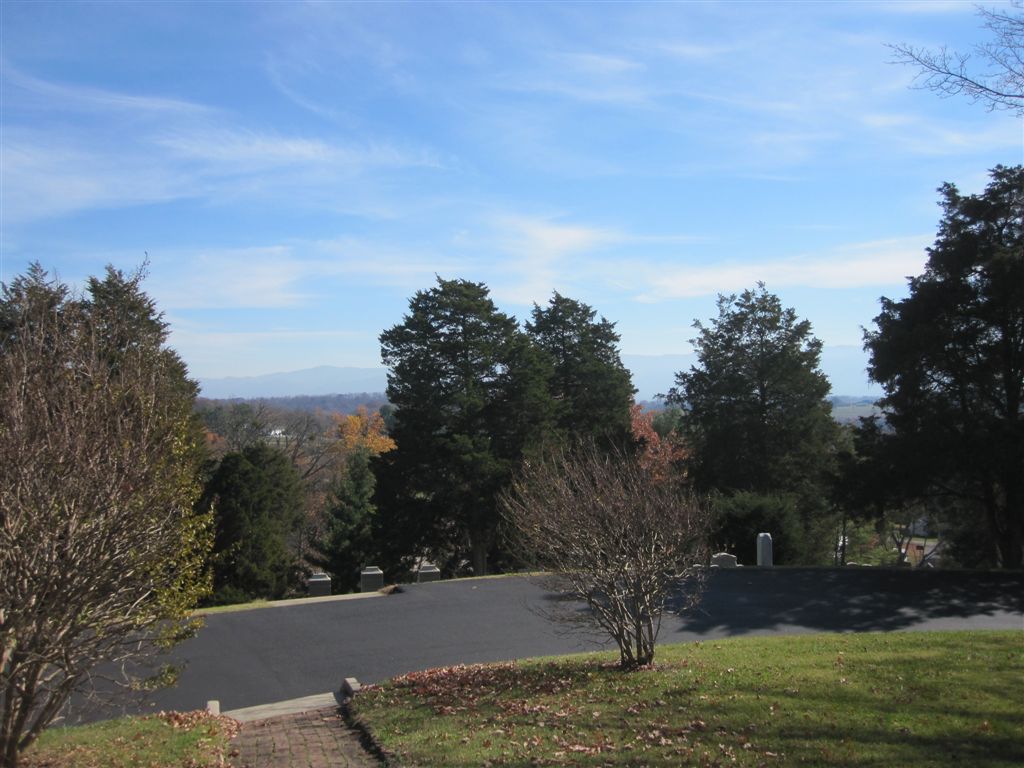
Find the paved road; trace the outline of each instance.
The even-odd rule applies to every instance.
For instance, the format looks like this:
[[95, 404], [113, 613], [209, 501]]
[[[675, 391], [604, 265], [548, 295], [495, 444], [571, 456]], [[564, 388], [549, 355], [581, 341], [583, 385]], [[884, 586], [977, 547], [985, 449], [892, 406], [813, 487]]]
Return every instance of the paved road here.
[[[186, 664], [177, 687], [150, 694], [148, 701], [128, 704], [128, 711], [200, 708], [214, 698], [227, 710], [337, 690], [344, 677], [356, 677], [363, 683], [380, 681], [397, 674], [437, 666], [569, 653], [600, 648], [599, 638], [569, 633], [543, 616], [553, 611], [579, 612], [579, 605], [558, 600], [537, 581], [520, 576], [499, 579], [463, 580], [408, 586], [392, 596], [301, 604], [208, 616], [200, 634], [175, 649], [173, 658]], [[1024, 630], [1024, 575], [869, 569], [743, 569], [712, 571], [702, 604], [685, 617], [666, 617], [659, 640], [667, 643], [750, 634], [767, 635], [838, 631], [882, 631], [992, 628]], [[106, 709], [106, 717], [120, 712]]]

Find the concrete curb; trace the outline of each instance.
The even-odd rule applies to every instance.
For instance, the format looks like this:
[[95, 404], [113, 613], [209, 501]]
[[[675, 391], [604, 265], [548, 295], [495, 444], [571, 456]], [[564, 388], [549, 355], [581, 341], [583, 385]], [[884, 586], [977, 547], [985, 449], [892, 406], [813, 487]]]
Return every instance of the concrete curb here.
[[361, 690], [361, 685], [357, 679], [353, 677], [345, 678], [341, 687], [341, 692], [344, 698], [350, 699]]
[[323, 693], [279, 702], [222, 712], [221, 714], [243, 723], [256, 721], [284, 715], [289, 715], [316, 709], [340, 706], [343, 700], [336, 693]]
[[208, 701], [205, 709], [212, 714], [226, 716], [243, 723], [331, 707], [339, 707], [361, 690], [361, 685], [355, 677], [344, 678], [339, 692], [318, 694], [284, 701], [221, 712], [219, 700]]
[[215, 606], [204, 608], [198, 608], [191, 612], [191, 618], [197, 618], [273, 608], [278, 608], [317, 604], [318, 603], [354, 600], [388, 596], [383, 590], [365, 593], [352, 593], [341, 595], [334, 595], [315, 597], [304, 597], [279, 600], [267, 601], [251, 605], [244, 604], [236, 606]]

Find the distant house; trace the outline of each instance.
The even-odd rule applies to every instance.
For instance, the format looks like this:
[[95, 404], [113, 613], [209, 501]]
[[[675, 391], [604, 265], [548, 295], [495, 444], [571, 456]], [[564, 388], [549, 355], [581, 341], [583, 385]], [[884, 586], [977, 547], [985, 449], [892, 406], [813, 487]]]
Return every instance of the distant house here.
[[915, 537], [910, 539], [901, 552], [904, 556], [904, 562], [914, 567], [935, 562], [941, 555], [942, 542], [935, 538], [919, 538]]

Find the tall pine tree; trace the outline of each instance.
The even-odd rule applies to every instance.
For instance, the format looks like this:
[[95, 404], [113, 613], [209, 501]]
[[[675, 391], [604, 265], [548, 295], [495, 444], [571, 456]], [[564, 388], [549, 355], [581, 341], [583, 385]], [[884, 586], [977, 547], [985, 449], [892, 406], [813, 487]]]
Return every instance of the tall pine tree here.
[[239, 452], [231, 453], [223, 458], [204, 490], [203, 504], [213, 508], [215, 516], [214, 601], [228, 603], [256, 598], [281, 598], [297, 578], [297, 563], [289, 540], [298, 530], [302, 521], [303, 494], [298, 474], [285, 454], [263, 443], [256, 443]]
[[757, 533], [776, 520], [773, 536], [782, 538], [781, 561], [816, 561], [828, 546], [823, 520], [826, 490], [838, 428], [831, 416], [828, 380], [819, 367], [821, 342], [813, 336], [810, 322], [800, 319], [761, 283], [756, 290], [746, 290], [739, 296], [718, 296], [718, 316], [708, 326], [695, 322], [699, 335], [693, 341], [699, 362], [687, 372], [680, 372], [666, 399], [684, 409], [684, 433], [692, 456], [690, 473], [699, 491], [720, 493], [733, 498], [720, 504], [719, 543], [751, 552]]
[[557, 427], [572, 443], [584, 439], [601, 439], [622, 440], [630, 433], [630, 413], [634, 392], [629, 371], [622, 364], [618, 348], [619, 337], [614, 324], [603, 318], [595, 321], [596, 311], [587, 305], [555, 293], [545, 308], [534, 305], [531, 322], [526, 322], [526, 329], [534, 343], [551, 358], [554, 370], [550, 387], [556, 406]]
[[344, 471], [329, 490], [326, 520], [327, 530], [324, 540], [314, 544], [314, 554], [310, 559], [316, 565], [325, 569], [332, 577], [332, 590], [336, 595], [353, 591], [359, 583], [359, 573], [361, 568], [374, 563], [376, 551], [374, 540], [375, 508], [373, 499], [376, 483], [371, 467], [372, 451], [366, 447], [357, 447], [346, 457]]
[[941, 187], [943, 215], [924, 273], [909, 280], [909, 295], [904, 300], [883, 299], [875, 330], [866, 333], [866, 346], [871, 355], [870, 376], [886, 390], [882, 405], [888, 429], [877, 441], [876, 454], [890, 459], [908, 494], [938, 502], [956, 512], [946, 516], [947, 531], [965, 565], [997, 565], [1008, 568], [1024, 568], [1024, 166], [993, 168], [989, 185], [981, 195], [962, 195], [953, 184]]
[[381, 334], [382, 358], [389, 370], [387, 396], [396, 409], [392, 435], [398, 448], [382, 457], [381, 523], [388, 529], [383, 534], [400, 555], [429, 554], [454, 568], [462, 558], [468, 558], [476, 575], [486, 574], [495, 557], [499, 557], [497, 496], [530, 446], [541, 440], [550, 423], [551, 401], [547, 389], [551, 366], [520, 332], [515, 319], [497, 310], [484, 283], [438, 278], [437, 287], [415, 293], [403, 322]]

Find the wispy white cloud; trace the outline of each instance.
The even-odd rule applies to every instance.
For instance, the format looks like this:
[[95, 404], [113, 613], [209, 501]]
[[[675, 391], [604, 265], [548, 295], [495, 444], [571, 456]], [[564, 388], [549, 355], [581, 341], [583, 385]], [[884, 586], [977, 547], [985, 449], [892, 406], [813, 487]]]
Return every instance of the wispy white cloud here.
[[859, 121], [869, 128], [882, 129], [895, 128], [899, 128], [917, 123], [919, 119], [912, 115], [904, 113], [884, 113], [875, 112], [862, 114]]
[[[402, 145], [380, 138], [349, 140], [241, 128], [239, 117], [189, 102], [64, 85], [35, 78], [13, 69], [4, 74], [5, 100], [11, 83], [46, 98], [28, 111], [19, 103], [20, 111], [6, 110], [3, 142], [0, 151], [5, 222], [9, 225], [93, 209], [131, 206], [189, 198], [234, 201], [293, 189], [289, 199], [323, 207], [338, 208], [332, 201], [349, 199], [341, 184], [375, 172], [442, 168], [442, 158], [423, 144]], [[84, 109], [100, 111], [115, 109], [130, 111], [141, 120], [110, 122], [100, 131], [67, 120], [68, 113]], [[369, 199], [370, 181], [363, 184], [358, 206], [346, 201], [342, 207], [347, 213], [388, 207]], [[32, 125], [27, 115], [37, 118], [39, 112], [48, 116], [45, 123]]]
[[308, 341], [312, 342], [361, 338], [367, 335], [366, 331], [345, 330], [276, 330], [254, 331], [212, 331], [207, 328], [188, 328], [182, 321], [171, 318], [174, 326], [172, 344], [187, 344], [191, 347], [201, 345], [210, 350], [235, 350], [241, 345], [251, 345], [257, 349], [266, 343]]
[[558, 223], [557, 219], [521, 215], [505, 214], [494, 217], [493, 221], [498, 232], [498, 240], [507, 251], [514, 253], [539, 253], [555, 256], [565, 255], [622, 240], [624, 235], [611, 229], [591, 226]]
[[497, 270], [499, 278], [492, 287], [495, 295], [499, 300], [519, 304], [544, 303], [554, 289], [566, 290], [566, 285], [575, 283], [580, 276], [572, 274], [572, 265], [567, 261], [572, 257], [591, 253], [623, 240], [624, 235], [612, 229], [559, 222], [558, 219], [524, 215], [502, 214], [492, 218], [492, 230], [487, 234], [494, 247], [506, 255]]
[[196, 116], [214, 114], [217, 109], [185, 100], [158, 96], [130, 94], [83, 85], [72, 85], [50, 81], [38, 78], [21, 71], [5, 60], [0, 59], [0, 78], [4, 86], [6, 100], [17, 100], [35, 96], [34, 106], [81, 111], [101, 111], [118, 110], [130, 112]]
[[[377, 365], [376, 334], [365, 330], [335, 329], [326, 330], [283, 328], [237, 331], [212, 329], [210, 320], [198, 323], [180, 315], [168, 315], [171, 328], [169, 343], [188, 363], [191, 374], [199, 378], [254, 375], [312, 367], [311, 360], [318, 364]], [[333, 354], [325, 354], [323, 350], [334, 350]]]
[[1006, 119], [993, 119], [990, 125], [981, 126], [973, 124], [934, 124], [922, 119], [907, 127], [905, 131], [891, 134], [891, 138], [902, 150], [923, 156], [968, 156], [979, 147], [1003, 149], [1015, 153], [1020, 160], [1024, 143], [1024, 129], [1019, 121], [1007, 116], [999, 116]]
[[559, 98], [591, 105], [603, 105], [635, 108], [652, 104], [657, 91], [651, 90], [654, 81], [642, 56], [628, 56], [603, 52], [554, 50], [540, 53], [531, 60], [521, 62], [491, 80], [490, 84], [501, 91], [519, 94]]
[[643, 64], [635, 60], [620, 56], [592, 53], [559, 53], [552, 55], [552, 59], [557, 63], [571, 70], [588, 75], [607, 77], [629, 72], [634, 72], [645, 68]]
[[531, 94], [541, 94], [585, 103], [627, 106], [635, 108], [650, 104], [652, 100], [651, 90], [642, 84], [622, 82], [618, 83], [603, 82], [569, 78], [561, 78], [548, 74], [527, 74], [523, 76], [512, 76], [501, 78], [495, 82], [499, 88], [512, 92]]
[[712, 45], [673, 41], [668, 43], [660, 42], [645, 47], [648, 51], [652, 49], [672, 57], [689, 61], [698, 60], [712, 59], [732, 54], [738, 49], [736, 45]]
[[871, 3], [872, 9], [891, 14], [924, 15], [940, 15], [973, 13], [976, 6], [972, 3], [964, 2], [960, 0], [881, 0], [883, 2]]
[[571, 293], [584, 286], [593, 286], [595, 278], [612, 292], [637, 290], [636, 275], [646, 271], [629, 269], [630, 279], [622, 280], [623, 263], [609, 255], [624, 246], [656, 250], [692, 243], [709, 242], [709, 237], [680, 234], [648, 235], [566, 221], [561, 217], [492, 212], [476, 218], [473, 226], [455, 231], [446, 238], [424, 240], [414, 246], [381, 235], [368, 237], [346, 236], [244, 248], [215, 248], [151, 253], [153, 296], [170, 309], [281, 309], [313, 305], [341, 286], [347, 291], [385, 287], [408, 294], [433, 284], [436, 275], [486, 281], [497, 301], [519, 306], [545, 302], [553, 290]]
[[773, 163], [787, 165], [799, 164], [818, 154], [822, 146], [840, 139], [839, 133], [827, 131], [778, 130], [753, 133], [749, 138], [749, 143], [759, 156], [771, 158]]
[[309, 244], [317, 274], [338, 276], [358, 280], [362, 283], [399, 289], [410, 293], [433, 283], [436, 275], [445, 277], [462, 276], [471, 266], [468, 261], [451, 255], [429, 242], [422, 243], [415, 247], [392, 242], [384, 237], [370, 238], [343, 237]]
[[201, 194], [202, 187], [186, 174], [166, 166], [157, 159], [126, 147], [120, 152], [81, 147], [64, 137], [7, 129], [0, 151], [0, 187], [4, 200], [4, 218], [7, 225], [59, 216], [82, 210], [128, 206], [167, 201]]
[[752, 287], [757, 281], [763, 281], [774, 287], [798, 286], [825, 289], [841, 289], [904, 284], [906, 277], [920, 273], [927, 259], [925, 248], [931, 243], [931, 235], [849, 244], [822, 252], [763, 262], [734, 262], [719, 264], [655, 269], [648, 265], [633, 265], [631, 271], [645, 285], [636, 297], [639, 301], [654, 302], [670, 299], [696, 297], [737, 291]]
[[299, 286], [309, 272], [309, 268], [290, 246], [274, 246], [227, 249], [205, 249], [193, 251], [154, 252], [150, 254], [151, 266], [150, 290], [162, 305], [173, 310], [188, 309], [203, 309], [280, 308], [298, 306], [309, 300], [310, 294]]
[[238, 169], [257, 170], [262, 168], [314, 164], [321, 168], [325, 165], [350, 168], [367, 166], [390, 167], [441, 167], [438, 158], [426, 150], [407, 151], [386, 143], [371, 143], [364, 146], [346, 146], [318, 139], [262, 134], [252, 131], [225, 129], [190, 131], [160, 135], [153, 140], [155, 144], [164, 148], [178, 158], [207, 162], [214, 173], [219, 169]]
[[307, 111], [336, 122], [342, 118], [342, 113], [338, 110], [327, 106], [319, 101], [299, 92], [291, 83], [288, 70], [295, 68], [294, 64], [282, 62], [275, 56], [268, 56], [265, 67], [269, 81], [274, 88], [292, 103]]
[[474, 267], [470, 261], [438, 253], [429, 243], [416, 250], [378, 238], [341, 237], [314, 241], [300, 240], [275, 245], [232, 248], [211, 248], [150, 252], [151, 274], [149, 288], [160, 304], [172, 311], [210, 309], [283, 309], [315, 306], [336, 292], [388, 287], [410, 294], [433, 283], [436, 276], [469, 276]]

